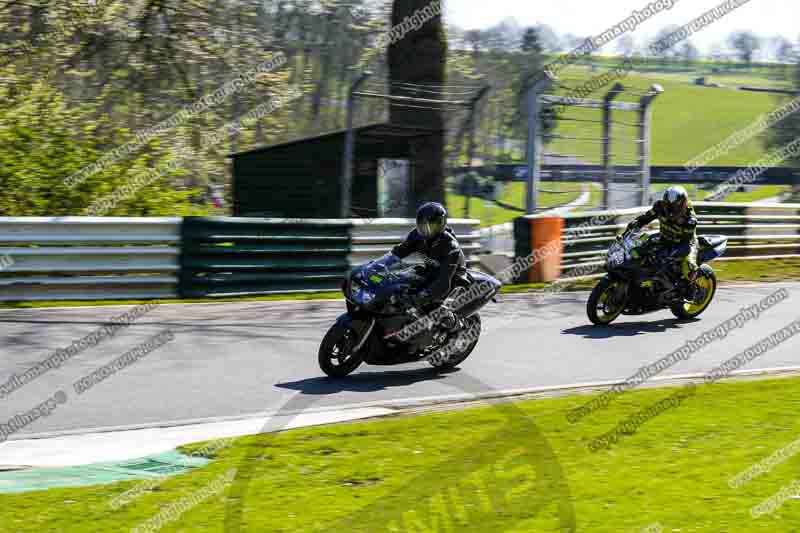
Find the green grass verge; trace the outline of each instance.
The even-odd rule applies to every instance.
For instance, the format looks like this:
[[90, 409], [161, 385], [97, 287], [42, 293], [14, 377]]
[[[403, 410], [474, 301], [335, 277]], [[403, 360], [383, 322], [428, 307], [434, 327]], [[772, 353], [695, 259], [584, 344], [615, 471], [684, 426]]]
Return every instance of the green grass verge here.
[[[780, 282], [800, 280], [800, 258], [786, 258], [788, 259], [733, 261], [718, 261], [711, 263], [720, 283], [751, 282]], [[551, 283], [530, 283], [504, 286], [500, 292], [507, 294], [515, 294], [542, 290], [552, 285]], [[583, 279], [578, 281], [559, 283], [564, 290], [589, 290], [596, 285], [598, 279]]]
[[735, 261], [721, 261], [713, 262], [712, 265], [717, 274], [720, 281], [727, 282], [740, 282], [744, 281], [763, 282], [800, 281], [800, 258], [788, 258], [786, 259]]
[[[637, 532], [649, 524], [660, 523], [665, 531], [746, 533], [794, 531], [800, 520], [800, 501], [787, 501], [773, 514], [754, 519], [749, 511], [795, 479], [800, 457], [793, 457], [737, 489], [731, 488], [728, 480], [799, 438], [800, 378], [704, 385], [679, 405], [662, 412], [606, 450], [590, 452], [587, 443], [643, 409], [672, 396], [674, 389], [649, 389], [630, 392], [574, 425], [567, 422], [564, 414], [588, 400], [584, 395], [300, 430], [238, 439], [222, 451], [209, 466], [170, 478], [120, 510], [112, 511], [108, 502], [138, 482], [0, 496], [0, 518], [6, 531], [31, 532], [125, 531], [138, 526], [168, 506], [197, 494], [235, 467], [241, 478], [224, 492], [186, 510], [162, 531], [222, 531], [228, 505], [241, 506], [242, 531], [298, 532], [327, 531], [369, 532], [382, 531], [511, 531], [545, 533], [559, 532], [556, 501], [562, 495], [567, 509], [573, 507], [579, 531], [598, 533]], [[556, 477], [568, 485], [568, 493], [553, 489]]]

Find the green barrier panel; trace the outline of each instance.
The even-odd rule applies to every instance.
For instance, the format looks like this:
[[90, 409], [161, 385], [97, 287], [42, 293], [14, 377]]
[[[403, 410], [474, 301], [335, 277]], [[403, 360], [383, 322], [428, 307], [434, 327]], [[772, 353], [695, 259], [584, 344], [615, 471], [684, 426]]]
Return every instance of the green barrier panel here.
[[54, 488], [78, 487], [109, 483], [120, 481], [142, 479], [157, 479], [207, 465], [208, 459], [183, 455], [175, 450], [166, 453], [120, 462], [110, 462], [70, 467], [54, 468], [35, 468], [23, 470], [0, 472], [0, 493], [11, 493], [44, 490]]
[[338, 289], [349, 268], [348, 258], [352, 250], [351, 237], [352, 223], [346, 220], [294, 221], [281, 221], [257, 218], [208, 217], [185, 217], [181, 228], [182, 236], [179, 283], [179, 294], [185, 298], [267, 295], [286, 292], [332, 290]]

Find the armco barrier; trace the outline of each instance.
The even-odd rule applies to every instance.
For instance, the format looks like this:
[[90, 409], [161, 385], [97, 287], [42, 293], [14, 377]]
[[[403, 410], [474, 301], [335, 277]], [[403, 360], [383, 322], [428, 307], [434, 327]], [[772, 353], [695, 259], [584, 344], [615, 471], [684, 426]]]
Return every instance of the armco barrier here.
[[[0, 217], [0, 301], [126, 299], [239, 296], [337, 289], [350, 267], [377, 258], [403, 239], [414, 226], [414, 221], [405, 219], [368, 219], [303, 220], [214, 217], [158, 218], [74, 217]], [[478, 253], [479, 245], [478, 220], [452, 220], [451, 224], [469, 257]]]
[[7, 258], [0, 272], [0, 301], [75, 300], [142, 298], [172, 298], [177, 295], [178, 263], [181, 218], [49, 217], [0, 217], [0, 257]]
[[[381, 256], [394, 246], [402, 241], [414, 227], [415, 221], [411, 219], [377, 219], [373, 220], [361, 219], [351, 220], [352, 226], [351, 241], [352, 249], [347, 261], [352, 265], [358, 265]], [[481, 235], [478, 229], [480, 220], [455, 219], [449, 221], [449, 225], [455, 232], [462, 248], [470, 263], [477, 263], [475, 256], [481, 249], [480, 239]]]
[[213, 217], [185, 217], [182, 228], [180, 284], [179, 293], [183, 298], [203, 297], [242, 296], [288, 292], [335, 289], [349, 268], [351, 222], [346, 220], [320, 220], [298, 221], [277, 219]]
[[[239, 296], [337, 289], [350, 267], [379, 257], [405, 238], [414, 226], [414, 221], [405, 219], [315, 219], [299, 220], [210, 217], [186, 217], [183, 222], [180, 285], [180, 296], [185, 297], [206, 297]], [[476, 253], [479, 246], [478, 220], [452, 220], [450, 224], [456, 232], [467, 254]]]
[[[729, 247], [723, 259], [790, 257], [800, 255], [800, 204], [755, 204], [696, 202], [695, 206], [699, 219], [698, 234], [729, 236]], [[594, 266], [602, 266], [608, 246], [633, 218], [645, 212], [648, 208], [637, 208], [609, 211], [589, 211], [564, 215], [564, 231], [562, 235], [562, 270], [569, 276], [570, 271], [576, 269], [586, 270]], [[516, 257], [524, 257], [532, 252], [530, 244], [530, 228], [537, 216], [519, 218], [515, 222]], [[657, 221], [650, 228], [657, 229]]]

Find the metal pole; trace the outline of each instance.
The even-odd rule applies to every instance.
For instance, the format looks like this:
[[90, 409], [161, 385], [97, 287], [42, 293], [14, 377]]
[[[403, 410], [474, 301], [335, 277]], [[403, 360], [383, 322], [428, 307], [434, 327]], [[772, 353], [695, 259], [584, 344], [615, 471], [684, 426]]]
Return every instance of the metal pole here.
[[624, 86], [620, 83], [616, 83], [604, 97], [603, 112], [603, 162], [604, 172], [603, 185], [604, 189], [603, 194], [603, 206], [604, 210], [610, 209], [611, 199], [611, 186], [613, 182], [613, 177], [614, 169], [611, 160], [611, 105], [613, 100], [624, 91]]
[[350, 216], [351, 204], [351, 192], [353, 169], [353, 163], [355, 136], [353, 131], [354, 111], [354, 107], [355, 99], [354, 94], [366, 79], [370, 77], [372, 73], [368, 71], [362, 74], [361, 76], [351, 87], [348, 94], [347, 107], [347, 119], [343, 166], [340, 181], [341, 209], [340, 214], [341, 218], [347, 218]]
[[[475, 134], [477, 127], [477, 122], [478, 114], [476, 108], [478, 104], [490, 90], [490, 86], [487, 85], [481, 89], [477, 95], [470, 101], [470, 131], [468, 149], [468, 165], [470, 178], [472, 170], [475, 148]], [[469, 219], [469, 210], [472, 190], [467, 190], [466, 202], [465, 203], [464, 217]]]
[[665, 91], [659, 84], [654, 84], [650, 89], [649, 93], [641, 98], [639, 114], [640, 119], [639, 124], [639, 153], [641, 168], [641, 205], [649, 205], [651, 202], [650, 196], [651, 176], [651, 117], [650, 106], [657, 96]]
[[536, 213], [538, 206], [538, 189], [541, 176], [541, 165], [542, 141], [540, 129], [540, 97], [553, 80], [549, 72], [545, 71], [545, 77], [539, 80], [528, 89], [527, 96], [528, 128], [527, 151], [527, 176], [526, 211], [529, 216]]

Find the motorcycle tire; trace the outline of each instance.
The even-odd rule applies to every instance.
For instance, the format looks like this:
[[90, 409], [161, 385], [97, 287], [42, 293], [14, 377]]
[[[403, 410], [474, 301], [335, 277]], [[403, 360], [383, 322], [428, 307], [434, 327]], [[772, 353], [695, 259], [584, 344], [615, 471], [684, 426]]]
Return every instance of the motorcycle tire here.
[[[320, 345], [318, 356], [319, 366], [326, 375], [333, 378], [343, 378], [355, 371], [364, 361], [365, 348], [363, 347], [357, 354], [349, 353], [358, 343], [356, 332], [351, 328], [335, 323], [328, 331]], [[340, 355], [344, 351], [344, 358]]]
[[481, 320], [479, 314], [475, 314], [464, 320], [465, 324], [464, 328], [459, 332], [457, 337], [447, 346], [454, 346], [454, 352], [445, 358], [439, 359], [432, 359], [428, 361], [434, 368], [441, 370], [446, 370], [455, 368], [464, 362], [471, 354], [474, 350], [479, 340], [481, 332]]
[[710, 305], [714, 298], [717, 288], [717, 279], [716, 274], [710, 266], [706, 265], [702, 265], [698, 274], [698, 278], [697, 283], [705, 285], [705, 293], [701, 302], [687, 303], [679, 303], [673, 304], [670, 309], [675, 317], [684, 320], [689, 320], [699, 317]]
[[[604, 277], [594, 288], [587, 302], [587, 315], [592, 324], [599, 326], [606, 326], [610, 324], [620, 316], [625, 308], [625, 303], [610, 313], [606, 312], [606, 306], [604, 298], [608, 298], [609, 293], [614, 284], [608, 277]], [[598, 312], [602, 305], [603, 311], [602, 315]]]

